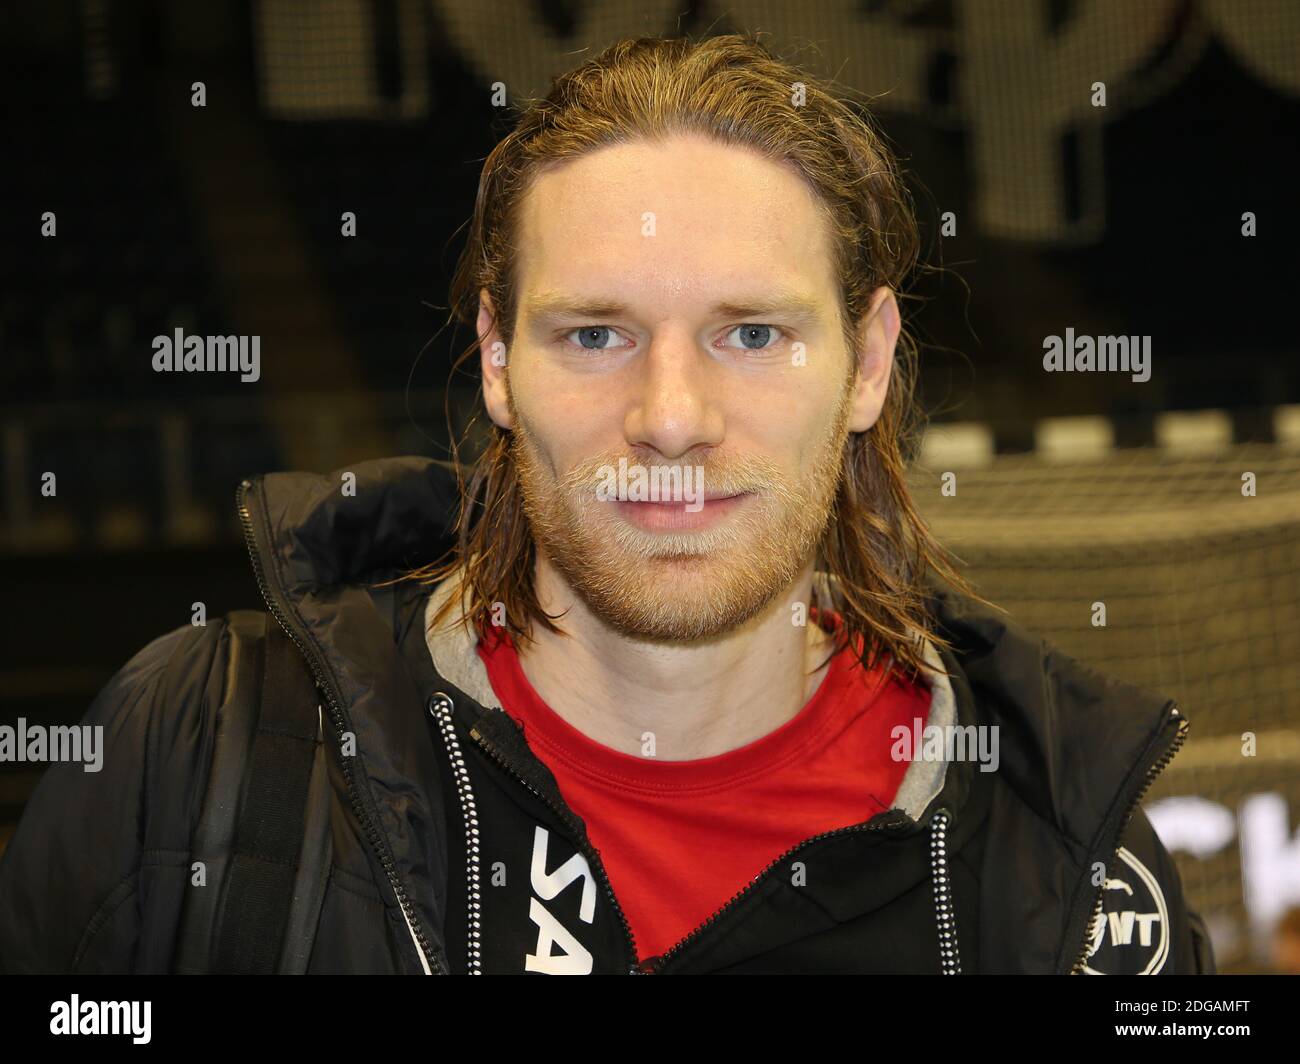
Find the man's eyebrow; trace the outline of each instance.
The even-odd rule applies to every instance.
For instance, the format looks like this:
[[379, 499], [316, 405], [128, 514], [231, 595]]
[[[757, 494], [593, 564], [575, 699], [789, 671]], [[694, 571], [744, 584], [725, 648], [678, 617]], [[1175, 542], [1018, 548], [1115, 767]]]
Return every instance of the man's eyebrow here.
[[525, 301], [521, 311], [526, 316], [536, 318], [605, 318], [625, 315], [630, 310], [626, 305], [615, 301], [597, 300], [573, 299], [557, 294], [544, 294], [531, 297]]
[[[813, 323], [821, 317], [822, 304], [811, 296], [792, 290], [779, 289], [768, 294], [725, 301], [714, 305], [712, 312], [715, 316], [738, 319], [752, 319], [770, 315], [804, 323]], [[536, 319], [568, 319], [595, 320], [625, 316], [631, 311], [629, 306], [617, 301], [598, 299], [574, 299], [555, 293], [537, 295], [526, 299], [522, 308], [524, 316]]]
[[787, 289], [777, 289], [765, 294], [716, 304], [712, 312], [721, 317], [750, 320], [772, 316], [803, 324], [813, 324], [819, 319], [822, 309], [821, 303], [810, 295]]

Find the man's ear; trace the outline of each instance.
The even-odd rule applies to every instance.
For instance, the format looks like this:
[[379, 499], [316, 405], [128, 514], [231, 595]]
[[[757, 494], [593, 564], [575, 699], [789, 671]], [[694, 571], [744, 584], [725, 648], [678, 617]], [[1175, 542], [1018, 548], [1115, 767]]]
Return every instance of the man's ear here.
[[491, 299], [486, 289], [481, 289], [477, 324], [485, 405], [489, 416], [501, 428], [508, 430], [512, 428], [512, 419], [509, 407], [506, 378], [506, 347], [498, 330], [495, 312]]
[[892, 373], [894, 354], [901, 328], [901, 318], [894, 292], [886, 286], [874, 291], [868, 310], [857, 331], [857, 376], [852, 396], [848, 428], [850, 432], [866, 432], [876, 423], [882, 411]]

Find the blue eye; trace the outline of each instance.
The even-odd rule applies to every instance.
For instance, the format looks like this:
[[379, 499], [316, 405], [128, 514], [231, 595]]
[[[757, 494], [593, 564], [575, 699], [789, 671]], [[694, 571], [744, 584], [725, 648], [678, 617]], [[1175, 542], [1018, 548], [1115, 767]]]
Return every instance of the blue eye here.
[[[589, 352], [613, 350], [620, 335], [609, 326], [583, 326], [566, 334], [565, 339]], [[746, 323], [732, 329], [728, 336], [739, 334], [739, 346], [747, 350], [758, 351], [766, 350], [780, 338], [782, 332], [774, 326], [758, 323]]]
[[611, 328], [603, 326], [587, 326], [574, 330], [568, 334], [566, 338], [576, 336], [578, 337], [577, 343], [585, 349], [594, 351], [607, 350], [606, 341], [618, 335]]
[[769, 346], [769, 342], [774, 342], [779, 332], [771, 325], [748, 323], [739, 326], [732, 330], [732, 334], [739, 334], [741, 347], [751, 350], [762, 350]]

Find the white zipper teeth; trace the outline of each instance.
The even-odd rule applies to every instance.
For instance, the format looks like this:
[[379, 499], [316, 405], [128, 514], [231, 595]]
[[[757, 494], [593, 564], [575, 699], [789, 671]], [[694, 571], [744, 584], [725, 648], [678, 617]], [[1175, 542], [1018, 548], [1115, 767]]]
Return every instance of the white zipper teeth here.
[[[1098, 895], [1093, 912], [1089, 920], [1085, 933], [1085, 958], [1087, 948], [1097, 931], [1098, 923], [1103, 920], [1104, 897], [1104, 891]], [[1082, 972], [1083, 965], [1077, 962], [1072, 968], [1070, 974], [1078, 974]]]
[[481, 962], [480, 916], [481, 910], [479, 832], [476, 805], [467, 769], [452, 719], [452, 702], [444, 692], [437, 692], [433, 699], [433, 707], [452, 767], [466, 832], [467, 920], [467, 968], [469, 974], [482, 975]]
[[937, 812], [931, 819], [931, 860], [942, 975], [961, 975], [960, 957], [946, 855], [946, 833], [949, 821], [947, 812]]
[[423, 974], [431, 976], [432, 972], [427, 959], [416, 935], [413, 927], [403, 908], [400, 905], [398, 909], [402, 912], [403, 918], [421, 963]]

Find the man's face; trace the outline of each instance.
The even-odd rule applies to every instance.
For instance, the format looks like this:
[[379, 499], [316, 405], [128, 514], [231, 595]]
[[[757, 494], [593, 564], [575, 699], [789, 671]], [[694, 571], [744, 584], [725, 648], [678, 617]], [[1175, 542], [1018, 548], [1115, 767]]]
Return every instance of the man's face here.
[[[627, 636], [694, 642], [728, 632], [760, 612], [807, 568], [832, 512], [848, 432], [866, 430], [880, 414], [897, 334], [897, 308], [889, 291], [881, 289], [854, 353], [844, 343], [828, 228], [809, 187], [794, 172], [751, 151], [696, 137], [677, 137], [661, 143], [637, 142], [602, 149], [540, 175], [524, 201], [520, 225], [516, 330], [504, 370], [491, 362], [495, 331], [483, 342], [485, 395], [493, 420], [510, 430], [525, 508], [539, 552], [601, 619]], [[674, 487], [676, 501], [628, 501], [638, 486]], [[656, 481], [670, 466], [681, 479]], [[491, 324], [487, 311], [480, 315], [480, 334]]]

